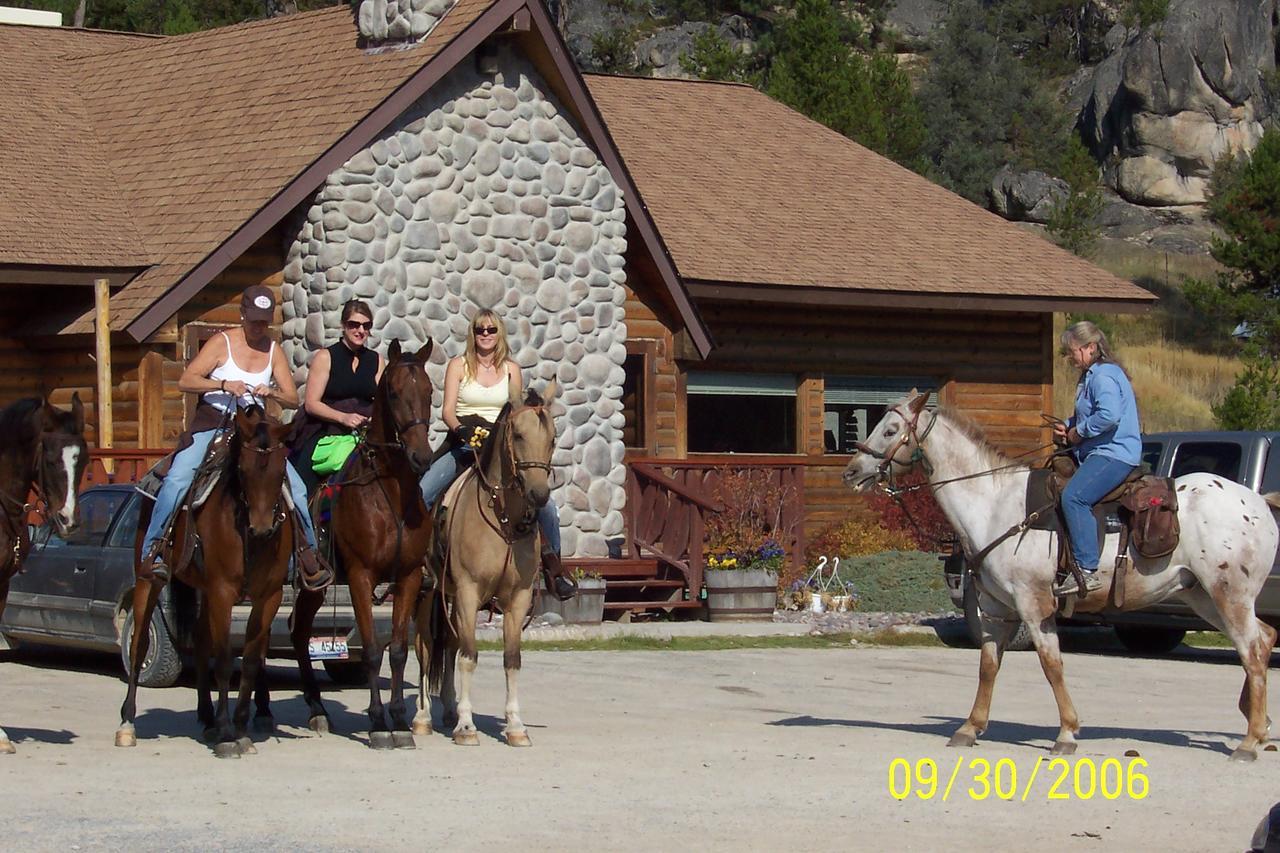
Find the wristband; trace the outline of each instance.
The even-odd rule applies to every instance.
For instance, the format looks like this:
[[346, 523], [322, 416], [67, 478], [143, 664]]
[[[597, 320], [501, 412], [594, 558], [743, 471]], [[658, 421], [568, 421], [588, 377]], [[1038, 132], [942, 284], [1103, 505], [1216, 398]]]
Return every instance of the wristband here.
[[225, 380], [221, 380], [219, 381], [219, 385], [220, 391], [221, 391], [225, 393], [226, 389], [225, 388]]

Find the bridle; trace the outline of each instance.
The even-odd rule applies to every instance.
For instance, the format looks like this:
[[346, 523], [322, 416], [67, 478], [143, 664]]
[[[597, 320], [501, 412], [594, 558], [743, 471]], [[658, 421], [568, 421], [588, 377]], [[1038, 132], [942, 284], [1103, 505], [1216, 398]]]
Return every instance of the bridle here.
[[34, 504], [26, 500], [25, 494], [20, 500], [0, 489], [0, 515], [9, 529], [8, 534], [12, 541], [12, 564], [14, 572], [19, 571], [27, 550], [27, 534], [24, 516], [35, 509], [47, 517], [42, 507], [47, 507], [48, 503], [45, 481], [45, 467], [42, 459], [45, 437], [51, 433], [42, 430], [35, 442], [31, 468], [35, 469], [34, 477], [25, 477], [21, 487], [29, 491], [34, 491], [37, 500]]
[[[430, 416], [428, 411], [428, 416], [424, 418], [416, 418], [402, 425], [392, 417], [388, 417], [395, 430], [394, 440], [388, 442], [376, 441], [366, 438], [363, 443], [373, 447], [405, 449], [404, 440], [404, 435], [414, 428], [423, 427], [430, 429]], [[388, 373], [395, 368], [409, 368], [410, 385], [421, 395], [419, 384], [419, 372], [413, 369], [421, 365], [418, 361], [410, 359], [388, 364], [384, 370]], [[384, 377], [384, 381], [389, 382], [389, 377]], [[426, 378], [425, 370], [421, 377]], [[429, 393], [426, 398], [431, 399]]]
[[[923, 450], [923, 442], [932, 430], [937, 421], [936, 416], [931, 418], [922, 433], [918, 431], [918, 424], [921, 413], [925, 410], [923, 406], [910, 417], [902, 411], [900, 405], [896, 405], [887, 410], [897, 415], [905, 422], [905, 428], [892, 446], [884, 451], [878, 451], [861, 441], [855, 442], [854, 446], [860, 452], [882, 461], [877, 470], [877, 485], [888, 483], [892, 486], [892, 466], [896, 464], [908, 471], [917, 464], [921, 464], [927, 473], [931, 473], [932, 468]], [[898, 453], [912, 440], [915, 446], [908, 460], [904, 462], [896, 458]]]
[[[527, 411], [535, 412], [540, 421], [545, 413], [547, 403], [536, 403], [522, 406], [508, 411], [506, 420], [502, 425], [502, 441], [495, 451], [500, 454], [499, 479], [495, 484], [486, 477], [484, 466], [479, 458], [475, 459], [474, 466], [481, 488], [476, 490], [479, 502], [481, 489], [488, 494], [488, 503], [499, 523], [495, 526], [482, 511], [481, 515], [509, 546], [530, 533], [533, 527], [532, 521], [535, 514], [526, 510], [519, 521], [513, 523], [507, 510], [508, 496], [522, 501], [525, 483], [522, 472], [532, 469], [545, 470], [549, 480], [552, 474], [552, 467], [549, 462], [517, 459], [515, 454], [512, 423], [516, 416]], [[505, 470], [510, 472], [509, 478], [505, 474]]]
[[[289, 448], [283, 442], [277, 442], [264, 447], [260, 447], [248, 442], [241, 434], [239, 444], [239, 452], [250, 451], [258, 456], [257, 467], [264, 468], [268, 465], [272, 456], [288, 452]], [[275, 535], [288, 514], [282, 506], [284, 490], [287, 486], [287, 468], [284, 473], [285, 481], [277, 492], [276, 501], [272, 510], [274, 522], [271, 528], [259, 538], [266, 539]], [[246, 513], [249, 509], [247, 497], [242, 484], [239, 497], [240, 504]], [[246, 543], [250, 537], [245, 537]]]

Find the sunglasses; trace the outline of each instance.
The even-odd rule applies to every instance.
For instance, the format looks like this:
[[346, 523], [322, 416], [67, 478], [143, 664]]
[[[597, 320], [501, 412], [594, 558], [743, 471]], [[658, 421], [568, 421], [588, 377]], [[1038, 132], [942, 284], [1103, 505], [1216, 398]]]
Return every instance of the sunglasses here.
[[353, 330], [362, 329], [365, 331], [371, 331], [373, 325], [372, 321], [364, 322], [349, 320], [345, 322], [345, 329], [355, 331]]
[[497, 326], [474, 326], [474, 332], [477, 336], [482, 335], [492, 335], [497, 334], [498, 330]]

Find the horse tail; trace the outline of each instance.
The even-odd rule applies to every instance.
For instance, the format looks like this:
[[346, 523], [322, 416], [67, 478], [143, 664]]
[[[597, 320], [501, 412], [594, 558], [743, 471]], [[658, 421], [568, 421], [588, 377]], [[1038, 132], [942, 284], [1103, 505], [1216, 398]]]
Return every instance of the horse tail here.
[[[449, 639], [448, 617], [444, 600], [444, 593], [442, 587], [442, 576], [437, 575], [437, 588], [428, 593], [429, 602], [426, 623], [429, 627], [430, 654], [427, 669], [427, 679], [429, 692], [438, 694], [442, 685]], [[419, 632], [424, 631], [421, 618], [419, 622]]]

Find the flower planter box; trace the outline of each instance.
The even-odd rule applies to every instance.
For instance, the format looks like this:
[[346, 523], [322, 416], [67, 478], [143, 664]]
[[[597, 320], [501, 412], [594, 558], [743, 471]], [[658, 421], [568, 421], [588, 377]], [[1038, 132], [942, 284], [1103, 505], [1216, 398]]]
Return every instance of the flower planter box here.
[[708, 619], [713, 622], [730, 621], [771, 621], [777, 602], [777, 575], [773, 571], [742, 569], [708, 569], [703, 576], [707, 594]]
[[540, 578], [535, 587], [534, 613], [556, 613], [562, 617], [566, 624], [598, 624], [603, 621], [606, 581], [601, 578], [583, 578], [577, 581], [578, 591], [576, 595], [567, 601], [562, 602], [544, 589]]

